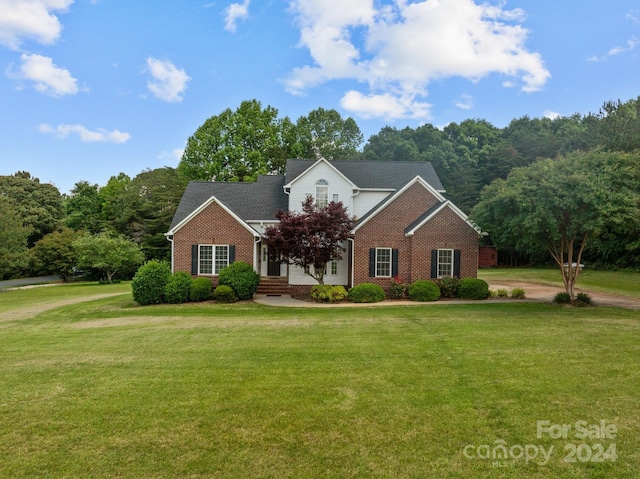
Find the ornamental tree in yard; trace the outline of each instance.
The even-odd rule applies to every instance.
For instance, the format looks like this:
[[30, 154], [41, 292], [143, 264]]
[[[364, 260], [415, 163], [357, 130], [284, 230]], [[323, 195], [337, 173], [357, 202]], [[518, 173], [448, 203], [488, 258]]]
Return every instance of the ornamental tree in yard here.
[[345, 242], [352, 236], [351, 232], [354, 226], [354, 220], [349, 216], [345, 207], [341, 202], [331, 202], [325, 207], [319, 208], [313, 203], [313, 199], [310, 195], [302, 204], [302, 212], [280, 211], [276, 215], [280, 224], [267, 227], [264, 232], [263, 239], [268, 247], [272, 258], [281, 262], [301, 267], [305, 273], [315, 279], [320, 284], [324, 284], [324, 276], [326, 267], [329, 262], [342, 260], [342, 254], [346, 251]]
[[560, 269], [567, 294], [573, 299], [575, 284], [579, 274], [582, 255], [590, 240], [607, 235], [618, 235], [640, 230], [640, 158], [638, 154], [594, 151], [587, 153], [575, 153], [565, 157], [541, 160], [527, 167], [514, 169], [505, 180], [496, 180], [484, 189], [480, 201], [471, 214], [472, 220], [491, 235], [497, 247], [514, 247], [517, 251], [530, 254], [543, 249], [548, 251]]
[[87, 234], [75, 241], [73, 245], [78, 254], [78, 262], [80, 267], [98, 269], [104, 272], [109, 283], [111, 283], [114, 276], [119, 270], [136, 266], [144, 261], [144, 255], [138, 244], [135, 243], [123, 236], [114, 236], [106, 232], [95, 235]]

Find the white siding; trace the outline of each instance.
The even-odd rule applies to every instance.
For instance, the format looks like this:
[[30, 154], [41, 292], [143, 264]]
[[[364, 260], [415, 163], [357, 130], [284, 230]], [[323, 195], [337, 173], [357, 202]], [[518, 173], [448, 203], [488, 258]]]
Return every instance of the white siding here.
[[333, 195], [337, 194], [339, 199], [347, 208], [350, 215], [353, 210], [352, 189], [351, 184], [341, 175], [331, 167], [324, 162], [320, 162], [313, 168], [297, 179], [292, 185], [289, 198], [289, 210], [294, 211], [300, 211], [302, 204], [308, 194], [315, 198], [316, 182], [320, 179], [325, 179], [329, 184], [328, 195], [329, 201], [333, 201]]
[[391, 192], [362, 191], [354, 197], [354, 202], [353, 215], [359, 218], [363, 216], [379, 203], [387, 197]]
[[[344, 259], [338, 262], [338, 275], [331, 275], [331, 264], [327, 265], [327, 273], [324, 277], [324, 284], [331, 285], [348, 285], [348, 271], [349, 265], [345, 253], [343, 258]], [[298, 267], [291, 266], [289, 269], [289, 284], [296, 285], [311, 285], [318, 284], [317, 281], [308, 275], [304, 274], [303, 270]]]

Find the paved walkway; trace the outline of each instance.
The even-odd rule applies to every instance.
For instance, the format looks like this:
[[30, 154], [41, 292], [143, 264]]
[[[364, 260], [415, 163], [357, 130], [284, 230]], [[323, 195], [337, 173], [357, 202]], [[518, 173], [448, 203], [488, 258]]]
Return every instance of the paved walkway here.
[[[334, 304], [310, 302], [294, 299], [289, 296], [278, 296], [256, 295], [254, 301], [261, 304], [283, 307], [315, 307], [324, 308], [328, 307], [387, 306], [441, 305], [452, 304], [478, 304], [478, 301], [460, 301], [414, 302], [406, 300], [386, 300], [382, 302], [362, 304], [347, 302]], [[491, 290], [505, 289], [510, 291], [517, 287], [525, 290], [526, 300], [499, 299], [482, 301], [483, 304], [522, 301], [551, 303], [558, 292], [562, 290], [562, 287], [551, 286], [518, 281], [505, 281], [495, 282], [489, 281], [489, 286]], [[587, 292], [591, 297], [595, 305], [620, 307], [629, 309], [640, 310], [640, 299], [604, 293], [579, 290], [577, 292]]]

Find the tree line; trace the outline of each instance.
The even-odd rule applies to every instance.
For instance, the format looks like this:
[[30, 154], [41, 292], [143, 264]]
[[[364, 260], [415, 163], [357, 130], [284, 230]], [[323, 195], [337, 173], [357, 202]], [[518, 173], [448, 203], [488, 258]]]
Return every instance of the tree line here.
[[[85, 234], [93, 238], [106, 236], [130, 241], [137, 246], [145, 259], [169, 259], [169, 244], [164, 237], [186, 185], [190, 180], [255, 181], [258, 175], [283, 173], [287, 158], [311, 158], [400, 161], [430, 161], [438, 173], [450, 199], [465, 212], [470, 212], [480, 201], [483, 189], [497, 180], [505, 180], [514, 169], [527, 167], [542, 159], [554, 159], [581, 152], [601, 151], [631, 153], [630, 169], [640, 166], [640, 99], [634, 100], [605, 102], [598, 112], [552, 119], [523, 117], [512, 120], [506, 128], [497, 128], [486, 120], [470, 119], [440, 128], [427, 124], [414, 128], [384, 127], [365, 142], [361, 130], [352, 118], [344, 118], [335, 110], [317, 109], [295, 121], [278, 116], [278, 110], [254, 100], [243, 101], [236, 110], [228, 109], [207, 119], [188, 140], [178, 167], [146, 170], [131, 178], [123, 173], [112, 176], [105, 186], [79, 180], [68, 195], [62, 195], [57, 188], [23, 171], [0, 178], [0, 279], [53, 272], [50, 250], [45, 255], [36, 244], [56, 232], [58, 242], [70, 242], [72, 237]], [[598, 237], [599, 244], [592, 259], [615, 266], [640, 268], [640, 256], [634, 246], [638, 231], [612, 231]], [[524, 249], [517, 252], [534, 259], [537, 253]]]

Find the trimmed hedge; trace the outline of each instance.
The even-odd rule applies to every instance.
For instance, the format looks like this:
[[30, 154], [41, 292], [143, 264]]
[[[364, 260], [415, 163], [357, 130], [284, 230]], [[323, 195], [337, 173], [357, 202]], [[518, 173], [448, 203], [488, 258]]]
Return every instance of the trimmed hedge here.
[[467, 300], [480, 300], [488, 298], [490, 294], [488, 284], [483, 280], [475, 278], [465, 278], [460, 280], [458, 290], [458, 297]]
[[230, 286], [240, 300], [244, 300], [251, 299], [257, 290], [260, 280], [260, 275], [254, 270], [252, 266], [247, 263], [240, 261], [236, 261], [220, 271], [218, 278], [218, 284]]
[[348, 293], [348, 300], [357, 303], [370, 303], [383, 301], [385, 298], [385, 291], [378, 285], [370, 283], [362, 283], [351, 288]]
[[220, 285], [215, 288], [213, 295], [213, 299], [221, 303], [232, 303], [238, 300], [237, 296], [231, 287], [227, 285]]
[[165, 287], [171, 275], [171, 271], [170, 267], [167, 263], [155, 260], [150, 260], [138, 269], [132, 281], [132, 293], [134, 301], [141, 305], [158, 304], [165, 302]]
[[210, 279], [205, 277], [200, 277], [193, 280], [191, 284], [190, 293], [190, 300], [194, 302], [200, 302], [209, 300], [211, 298], [212, 288], [212, 283]]
[[347, 298], [348, 294], [344, 287], [339, 285], [338, 286], [326, 285], [314, 285], [311, 289], [311, 296], [315, 301], [322, 302], [338, 302], [343, 300]]
[[176, 304], [184, 303], [189, 301], [191, 285], [193, 279], [189, 273], [183, 271], [177, 272], [170, 276], [165, 287], [165, 300], [167, 303]]
[[440, 289], [435, 282], [427, 280], [417, 280], [408, 288], [408, 296], [413, 301], [429, 302], [438, 300], [441, 294]]

